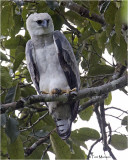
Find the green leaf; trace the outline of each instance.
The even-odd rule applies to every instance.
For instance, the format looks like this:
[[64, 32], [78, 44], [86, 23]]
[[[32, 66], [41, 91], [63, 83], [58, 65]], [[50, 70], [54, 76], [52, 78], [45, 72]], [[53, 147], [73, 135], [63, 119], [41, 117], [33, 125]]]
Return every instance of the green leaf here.
[[117, 61], [124, 65], [126, 65], [127, 57], [127, 45], [125, 41], [123, 36], [120, 37], [120, 45], [121, 46], [117, 45], [116, 40], [116, 35], [114, 35], [111, 40], [112, 47], [114, 56], [116, 60]]
[[25, 97], [37, 94], [35, 89], [33, 89], [35, 88], [31, 86], [27, 86], [23, 88], [21, 88], [21, 96], [24, 97]]
[[48, 5], [47, 6], [46, 2], [42, 1], [38, 1], [38, 4], [36, 4], [36, 7], [38, 11], [38, 13], [43, 13], [41, 12], [45, 13], [49, 13], [50, 9]]
[[2, 154], [7, 154], [7, 137], [5, 133], [5, 131], [1, 126], [1, 150]]
[[78, 14], [70, 10], [68, 11], [64, 14], [65, 18], [71, 22], [79, 27], [85, 27], [86, 21], [86, 19]]
[[23, 37], [19, 35], [18, 36], [10, 38], [10, 39], [5, 41], [5, 48], [10, 49], [16, 49], [18, 45], [19, 47], [20, 45], [23, 46], [25, 46], [26, 43]]
[[7, 35], [8, 37], [9, 33], [9, 32], [11, 28], [13, 25], [13, 11], [12, 7], [10, 3], [9, 2], [7, 6], [6, 4], [3, 8], [0, 9], [2, 9], [1, 16], [1, 31], [2, 35], [5, 35], [3, 36]]
[[7, 91], [4, 91], [3, 94], [1, 89], [2, 96], [1, 94], [1, 102], [2, 104], [5, 103], [5, 97], [7, 93]]
[[22, 62], [25, 57], [25, 53], [23, 52], [21, 52], [17, 55], [16, 56], [13, 68], [13, 72], [15, 72], [18, 68]]
[[71, 134], [71, 138], [76, 144], [77, 145], [78, 143], [78, 146], [80, 142], [82, 142], [90, 140], [96, 140], [100, 138], [100, 136], [99, 132], [94, 129], [88, 128], [84, 127], [86, 128], [81, 128], [74, 131], [73, 130]]
[[56, 127], [54, 122], [51, 116], [52, 115], [48, 115], [44, 117], [43, 120], [47, 125], [47, 129], [49, 125], [51, 127], [54, 129]]
[[16, 93], [17, 87], [18, 86], [14, 86], [9, 89], [7, 94], [5, 98], [5, 103], [10, 103], [14, 101]]
[[127, 143], [127, 137], [124, 135], [120, 135], [114, 134], [116, 135], [112, 135], [111, 138], [111, 145], [118, 150], [124, 150], [128, 148]]
[[87, 109], [85, 109], [79, 113], [81, 119], [84, 120], [89, 121], [93, 113], [93, 106], [88, 107]]
[[15, 36], [20, 30], [22, 26], [23, 28], [23, 21], [21, 16], [19, 15], [14, 14], [13, 21], [14, 19], [14, 25], [12, 29], [12, 30], [13, 35], [11, 36]]
[[25, 50], [24, 46], [21, 45], [17, 46], [17, 47], [15, 51], [15, 57], [22, 52], [25, 52]]
[[11, 87], [12, 83], [12, 78], [10, 77], [8, 68], [6, 67], [1, 66], [1, 82], [2, 88], [6, 88], [6, 89]]
[[85, 151], [81, 150], [79, 146], [73, 145], [73, 149], [74, 153], [71, 154], [71, 159], [86, 159], [87, 157], [87, 155], [83, 152]]
[[19, 134], [20, 133], [18, 127], [18, 121], [11, 117], [10, 116], [7, 120], [6, 124], [6, 128], [5, 131], [9, 138], [10, 138], [12, 144], [14, 141], [15, 141]]
[[127, 5], [128, 7], [128, 1], [126, 0], [127, 1], [122, 1], [121, 6], [122, 6], [121, 9], [121, 16], [123, 23], [128, 24], [128, 19], [126, 15], [127, 15], [127, 10], [128, 12], [127, 8], [128, 9]]
[[128, 125], [128, 116], [125, 116], [122, 120], [121, 125]]
[[30, 75], [30, 74], [27, 68], [26, 67], [23, 71], [23, 75], [25, 75], [27, 82], [32, 82]]
[[112, 96], [111, 91], [108, 95], [108, 96], [105, 100], [105, 102], [104, 100], [105, 105], [109, 105], [110, 104], [112, 100]]
[[[43, 127], [42, 128], [43, 124], [43, 121], [42, 120], [40, 121], [35, 125], [34, 125], [33, 129], [34, 127], [34, 131], [38, 131], [42, 129]], [[40, 116], [39, 117], [39, 113], [34, 113], [36, 114], [33, 114], [31, 121], [32, 124], [37, 121]]]
[[110, 66], [106, 65], [102, 65], [96, 64], [98, 65], [95, 65], [91, 67], [90, 68], [88, 75], [90, 76], [103, 75], [108, 74], [112, 74], [114, 72], [114, 68]]
[[115, 25], [116, 39], [116, 43], [120, 45], [120, 41], [121, 31], [122, 26], [121, 19], [121, 13], [120, 9], [116, 12], [115, 21]]
[[0, 53], [0, 60], [3, 61], [7, 61], [8, 63], [9, 60], [5, 54], [1, 52]]
[[111, 43], [111, 40], [109, 40], [106, 45], [107, 50], [110, 55], [113, 51]]
[[16, 49], [11, 49], [10, 52], [10, 61], [13, 63], [15, 59], [15, 53]]
[[92, 13], [96, 13], [99, 14], [99, 8], [98, 10], [99, 5], [98, 7], [98, 1], [90, 1], [90, 16]]
[[58, 8], [59, 6], [58, 2], [54, 1], [52, 1], [46, 0], [46, 2], [50, 9], [54, 10]]
[[105, 31], [104, 31], [100, 33], [97, 39], [99, 48], [102, 49], [103, 52], [105, 48], [105, 44], [107, 40], [106, 33]]
[[18, 36], [17, 38], [12, 37], [14, 38], [10, 38], [10, 39], [5, 41], [5, 47], [8, 49], [15, 49], [18, 45], [20, 40]]
[[20, 136], [18, 136], [18, 137], [15, 141], [8, 145], [8, 152], [10, 159], [24, 159], [24, 153], [23, 144], [20, 138]]
[[[90, 53], [90, 56], [89, 56], [89, 64], [90, 64], [90, 67], [94, 66], [94, 64], [98, 64], [100, 62], [100, 56], [102, 56], [102, 50], [99, 48], [97, 40], [94, 40], [92, 43], [94, 44], [92, 45], [93, 47], [90, 47], [90, 49], [89, 48], [90, 52], [92, 52], [92, 53]], [[99, 54], [97, 55], [97, 54]], [[98, 56], [99, 55], [99, 56]]]
[[54, 24], [55, 30], [60, 30], [63, 24], [63, 20], [60, 15], [56, 14], [52, 15], [51, 16]]
[[115, 23], [115, 15], [117, 11], [117, 10], [116, 6], [114, 2], [111, 2], [109, 6], [104, 14], [105, 19], [106, 21], [106, 23], [111, 24], [113, 27]]
[[106, 35], [107, 37], [111, 37], [111, 34], [113, 30], [113, 25], [112, 27], [109, 23], [106, 27]]
[[70, 159], [71, 155], [69, 147], [65, 142], [66, 141], [64, 141], [55, 133], [54, 133], [50, 135], [50, 138], [53, 150], [56, 156], [56, 159]]
[[100, 24], [97, 22], [96, 22], [89, 20], [92, 26], [95, 31], [99, 31], [101, 28], [102, 27], [101, 24]]

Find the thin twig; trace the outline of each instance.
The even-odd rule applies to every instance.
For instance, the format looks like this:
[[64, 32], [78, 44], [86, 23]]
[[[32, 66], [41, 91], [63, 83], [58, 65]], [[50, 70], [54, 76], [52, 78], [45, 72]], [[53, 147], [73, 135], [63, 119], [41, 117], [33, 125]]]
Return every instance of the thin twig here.
[[84, 110], [90, 106], [96, 103], [97, 101], [98, 103], [101, 99], [105, 98], [103, 94], [102, 96], [98, 96], [93, 98], [85, 103], [79, 107], [78, 113]]
[[93, 147], [99, 142], [102, 140], [102, 137], [100, 138], [95, 142], [93, 143], [89, 150], [89, 152], [87, 158], [89, 160], [90, 156], [92, 152]]
[[119, 120], [123, 120], [121, 119], [120, 118], [113, 115], [107, 114], [104, 115], [109, 116], [110, 116]]
[[38, 139], [38, 141], [36, 141], [36, 142], [32, 144], [32, 146], [26, 149], [25, 150], [25, 156], [29, 156], [37, 147], [47, 141], [52, 133], [57, 130], [55, 129], [53, 129], [48, 135], [42, 138]]
[[102, 59], [113, 67], [114, 66], [103, 57], [97, 53], [93, 45], [92, 46], [92, 47], [94, 51], [95, 52], [90, 51], [94, 54], [95, 54]]
[[50, 143], [44, 151], [43, 152], [43, 156], [42, 154], [41, 160], [43, 160], [45, 155], [50, 147], [51, 147], [51, 145]]
[[121, 111], [124, 113], [128, 114], [128, 111], [125, 111], [119, 108], [113, 107], [108, 107], [110, 108], [105, 108], [105, 110], [114, 109]]
[[38, 120], [34, 122], [31, 126], [27, 127], [22, 130], [19, 131], [22, 132], [27, 131], [27, 130], [32, 128], [44, 118], [48, 113], [47, 111], [45, 114], [37, 119]]

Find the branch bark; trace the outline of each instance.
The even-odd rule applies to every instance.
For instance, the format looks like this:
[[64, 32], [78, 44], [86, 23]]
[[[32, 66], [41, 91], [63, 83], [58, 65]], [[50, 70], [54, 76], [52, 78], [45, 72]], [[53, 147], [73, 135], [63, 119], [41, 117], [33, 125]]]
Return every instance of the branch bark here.
[[74, 12], [75, 12], [84, 17], [99, 23], [102, 25], [105, 25], [106, 24], [104, 18], [103, 17], [99, 15], [94, 13], [90, 15], [90, 11], [82, 6], [78, 5], [79, 4], [72, 2], [74, 1], [62, 1], [61, 5], [69, 9]]
[[56, 95], [43, 95], [45, 94], [39, 95], [35, 95], [28, 97], [24, 99], [19, 100], [19, 101], [6, 104], [2, 104], [1, 110], [1, 114], [5, 113], [8, 109], [10, 110], [14, 110], [18, 109], [23, 108], [28, 105], [35, 104], [33, 103], [46, 102], [51, 102], [56, 101], [65, 102], [71, 99], [75, 100], [84, 98], [89, 97], [96, 96], [100, 96], [104, 94], [106, 94], [117, 89], [119, 89], [125, 87], [127, 84], [127, 75], [125, 75], [117, 79], [103, 85], [97, 87], [87, 88], [81, 90], [77, 93], [71, 92], [70, 94]]
[[31, 145], [33, 146], [28, 147], [30, 148], [25, 149], [25, 155], [26, 157], [30, 155], [37, 147], [44, 143], [48, 140], [49, 140], [51, 134], [55, 131], [56, 131], [56, 128], [54, 129], [46, 136], [37, 140], [36, 142]]

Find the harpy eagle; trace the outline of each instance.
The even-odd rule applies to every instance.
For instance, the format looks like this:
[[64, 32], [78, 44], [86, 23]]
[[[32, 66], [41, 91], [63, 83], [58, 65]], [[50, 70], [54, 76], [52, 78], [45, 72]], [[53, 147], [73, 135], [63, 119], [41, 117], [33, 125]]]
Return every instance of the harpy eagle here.
[[[27, 29], [31, 37], [31, 39], [27, 42], [26, 47], [26, 56], [27, 66], [31, 76], [34, 85], [39, 95], [40, 94], [44, 93], [57, 94], [66, 92], [68, 93], [74, 89], [75, 87], [78, 92], [80, 85], [80, 79], [79, 72], [77, 64], [72, 48], [70, 44], [63, 34], [59, 30], [54, 31], [54, 27], [53, 22], [51, 16], [47, 13], [34, 13], [29, 16], [26, 22]], [[79, 100], [75, 101], [69, 101], [65, 103], [59, 102], [51, 102], [47, 103], [48, 105], [49, 112], [54, 120], [56, 124], [58, 134], [62, 139], [66, 139], [70, 136], [72, 123], [76, 117], [79, 104]]]

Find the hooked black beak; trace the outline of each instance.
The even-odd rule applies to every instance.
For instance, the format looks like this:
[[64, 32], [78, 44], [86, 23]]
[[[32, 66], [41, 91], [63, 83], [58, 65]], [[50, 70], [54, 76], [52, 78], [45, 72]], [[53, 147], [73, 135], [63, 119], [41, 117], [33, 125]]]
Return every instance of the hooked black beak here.
[[48, 26], [49, 20], [38, 20], [37, 23], [41, 26], [45, 28], [49, 27]]

